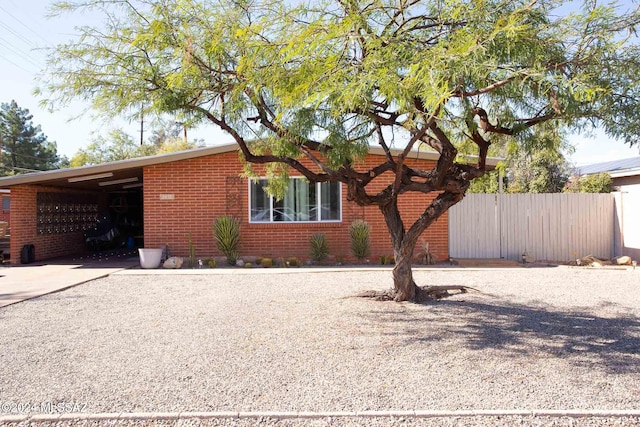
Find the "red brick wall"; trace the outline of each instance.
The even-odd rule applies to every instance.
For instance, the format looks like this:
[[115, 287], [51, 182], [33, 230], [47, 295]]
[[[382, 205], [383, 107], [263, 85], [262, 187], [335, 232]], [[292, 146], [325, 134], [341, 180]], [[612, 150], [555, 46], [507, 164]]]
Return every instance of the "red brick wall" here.
[[[221, 255], [216, 247], [212, 229], [213, 220], [220, 215], [232, 215], [241, 219], [242, 256], [284, 257], [295, 256], [304, 259], [309, 259], [309, 240], [313, 233], [326, 233], [331, 255], [350, 257], [348, 227], [354, 219], [364, 219], [372, 228], [372, 262], [376, 262], [380, 255], [393, 253], [383, 214], [375, 206], [361, 207], [346, 201], [346, 188], [342, 188], [342, 223], [289, 223], [249, 224], [248, 219], [248, 180], [238, 178], [243, 170], [236, 151], [217, 155], [146, 167], [144, 171], [144, 227], [145, 247], [159, 247], [168, 243], [171, 254], [181, 256], [188, 255], [188, 242], [190, 233], [198, 257], [202, 258]], [[424, 232], [421, 241], [429, 242], [431, 252], [441, 259], [448, 257], [447, 214]], [[421, 214], [428, 203], [435, 196], [411, 193], [401, 196], [400, 205], [406, 228]], [[383, 188], [393, 179], [390, 173], [376, 180], [370, 187], [369, 192]], [[376, 163], [381, 158], [370, 155], [362, 167]], [[432, 161], [418, 161], [422, 166], [431, 167]], [[416, 248], [416, 256], [420, 249], [420, 242]], [[165, 199], [172, 194], [173, 200]]]
[[[82, 193], [61, 188], [24, 185], [20, 185], [11, 188], [11, 234], [10, 247], [12, 264], [20, 264], [20, 258], [22, 247], [26, 244], [33, 244], [35, 248], [36, 261], [86, 252], [82, 231], [59, 234], [37, 234], [37, 192], [68, 192], [76, 194]], [[105, 205], [105, 199], [100, 204]]]

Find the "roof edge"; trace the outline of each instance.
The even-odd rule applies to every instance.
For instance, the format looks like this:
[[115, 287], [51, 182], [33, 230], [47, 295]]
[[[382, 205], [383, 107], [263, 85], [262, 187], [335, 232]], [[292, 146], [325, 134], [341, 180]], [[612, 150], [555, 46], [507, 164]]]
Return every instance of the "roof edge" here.
[[[171, 153], [141, 157], [93, 165], [37, 172], [0, 178], [0, 187], [4, 188], [24, 184], [40, 183], [83, 176], [143, 167], [174, 162], [236, 151], [239, 149], [238, 144], [235, 142]], [[439, 156], [438, 152], [428, 151], [422, 151], [418, 150], [411, 151], [408, 157], [412, 159], [437, 160]], [[385, 152], [381, 147], [370, 146], [369, 154], [385, 156]], [[486, 158], [486, 165], [494, 167], [503, 159], [499, 158]], [[478, 157], [465, 154], [464, 158], [473, 161]], [[402, 149], [391, 149], [392, 154], [397, 155], [401, 153]]]

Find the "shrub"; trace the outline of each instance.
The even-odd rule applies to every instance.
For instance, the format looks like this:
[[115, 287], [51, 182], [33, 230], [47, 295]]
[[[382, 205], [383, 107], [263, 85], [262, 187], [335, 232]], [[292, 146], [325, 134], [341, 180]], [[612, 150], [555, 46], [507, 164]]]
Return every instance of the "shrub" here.
[[229, 265], [235, 265], [239, 255], [240, 243], [240, 225], [238, 219], [226, 216], [222, 216], [215, 219], [214, 224], [214, 232], [217, 245], [222, 254], [226, 256]]
[[217, 267], [217, 263], [215, 259], [208, 259], [207, 262], [207, 266], [208, 264], [209, 268], [215, 268]]
[[381, 265], [386, 265], [387, 263], [387, 256], [385, 255], [381, 255], [379, 259]]
[[287, 262], [288, 262], [288, 266], [293, 267], [297, 267], [301, 266], [301, 264], [300, 260], [296, 257], [290, 257]]
[[310, 250], [311, 258], [315, 261], [321, 261], [326, 258], [329, 254], [329, 250], [327, 242], [326, 235], [318, 233], [311, 236], [310, 245]]
[[349, 231], [351, 242], [351, 250], [354, 256], [361, 260], [370, 254], [370, 248], [371, 244], [370, 239], [370, 226], [364, 221], [360, 220], [356, 220], [349, 226]]
[[269, 268], [273, 266], [273, 262], [271, 258], [264, 258], [261, 260], [261, 264], [263, 268]]
[[253, 267], [252, 263], [248, 262], [244, 264], [244, 267], [247, 268], [251, 268]]

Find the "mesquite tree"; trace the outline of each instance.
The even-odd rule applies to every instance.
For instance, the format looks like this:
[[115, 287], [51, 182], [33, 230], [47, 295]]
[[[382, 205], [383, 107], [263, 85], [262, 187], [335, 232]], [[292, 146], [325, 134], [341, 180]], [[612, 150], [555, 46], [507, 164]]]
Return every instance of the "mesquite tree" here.
[[[289, 170], [293, 168], [312, 182], [339, 181], [347, 187], [347, 199], [361, 205], [377, 205], [385, 217], [396, 258], [393, 295], [396, 300], [419, 300], [429, 295], [412, 280], [411, 260], [418, 237], [434, 221], [463, 198], [471, 180], [484, 174], [486, 159], [492, 145], [524, 142], [535, 127], [580, 127], [596, 125], [631, 144], [638, 142], [639, 54], [633, 31], [639, 16], [637, 11], [589, 1], [573, 12], [559, 0], [330, 0], [301, 4], [279, 0], [80, 0], [57, 5], [59, 10], [89, 8], [106, 16], [103, 27], [80, 27], [81, 37], [57, 48], [50, 57], [48, 74], [41, 86], [53, 105], [78, 97], [92, 101], [94, 107], [110, 114], [138, 114], [141, 104], [145, 110], [184, 116], [192, 123], [203, 121], [215, 124], [235, 139], [247, 164], [264, 164], [271, 180], [270, 191], [281, 195]], [[404, 225], [397, 201], [407, 192], [432, 193], [436, 195], [413, 224]], [[429, 147], [441, 155], [432, 170], [422, 170], [405, 161], [419, 145]], [[356, 166], [372, 144], [381, 147], [387, 155], [379, 164], [366, 169]], [[369, 185], [381, 178], [391, 183], [380, 191]], [[476, 160], [459, 155], [472, 149]]]

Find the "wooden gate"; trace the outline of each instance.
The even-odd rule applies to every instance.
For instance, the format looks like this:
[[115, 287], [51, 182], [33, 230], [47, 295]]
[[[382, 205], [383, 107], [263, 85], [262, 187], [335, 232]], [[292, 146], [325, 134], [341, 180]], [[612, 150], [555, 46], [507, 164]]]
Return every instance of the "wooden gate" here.
[[452, 258], [501, 258], [520, 261], [524, 252], [532, 260], [570, 261], [588, 254], [603, 258], [613, 257], [614, 237], [614, 197], [610, 194], [559, 194], [471, 194], [449, 210], [449, 253]]

